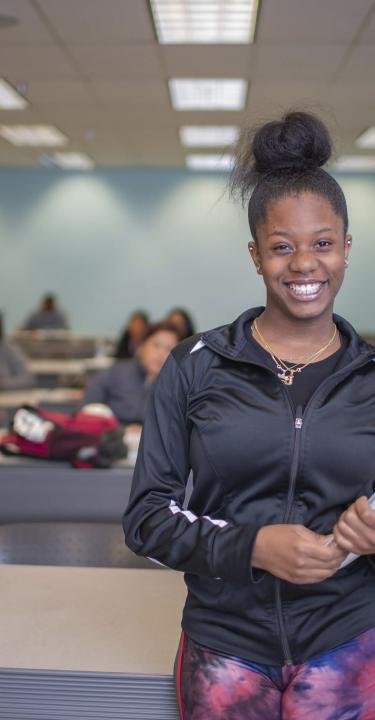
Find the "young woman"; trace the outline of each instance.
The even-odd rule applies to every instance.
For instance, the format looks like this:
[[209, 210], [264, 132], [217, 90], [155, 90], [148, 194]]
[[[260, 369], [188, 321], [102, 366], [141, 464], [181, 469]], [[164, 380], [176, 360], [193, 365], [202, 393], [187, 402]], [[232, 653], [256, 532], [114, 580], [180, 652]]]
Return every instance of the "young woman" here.
[[149, 326], [134, 358], [119, 359], [109, 368], [98, 372], [86, 390], [83, 405], [94, 403], [103, 403], [109, 406], [116, 417], [125, 426], [142, 425], [150, 391], [167, 357], [180, 338], [178, 331], [174, 325], [165, 321]]
[[[313, 115], [292, 112], [277, 122], [267, 123], [252, 136], [246, 135], [231, 184], [245, 199], [252, 189], [248, 209], [251, 233], [250, 254], [266, 286], [266, 306], [245, 311], [234, 323], [186, 340], [174, 349], [156, 383], [146, 419], [130, 502], [123, 521], [128, 545], [136, 552], [150, 556], [169, 567], [184, 571], [188, 589], [178, 661], [177, 684], [181, 717], [187, 720], [362, 720], [375, 719], [375, 577], [371, 556], [375, 551], [375, 514], [366, 504], [375, 480], [375, 351], [362, 340], [348, 322], [333, 313], [334, 300], [345, 276], [351, 247], [345, 198], [339, 185], [322, 167], [332, 154], [327, 128]], [[192, 469], [194, 485], [188, 510], [183, 509], [186, 478]], [[342, 569], [341, 562], [349, 550], [361, 556]]]
[[136, 354], [137, 350], [141, 344], [150, 324], [148, 315], [143, 310], [138, 310], [133, 312], [119, 339], [115, 352], [115, 356], [117, 360], [127, 359], [132, 357]]
[[171, 309], [166, 318], [167, 321], [175, 324], [178, 329], [182, 340], [194, 334], [195, 332], [193, 321], [189, 313], [184, 308], [176, 307]]

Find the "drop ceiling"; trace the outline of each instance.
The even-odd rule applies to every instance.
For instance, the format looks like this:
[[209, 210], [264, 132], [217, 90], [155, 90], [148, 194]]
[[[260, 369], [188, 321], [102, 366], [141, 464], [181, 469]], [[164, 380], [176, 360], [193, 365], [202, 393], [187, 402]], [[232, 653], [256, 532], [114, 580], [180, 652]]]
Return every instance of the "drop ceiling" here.
[[[184, 167], [188, 149], [181, 145], [179, 130], [182, 125], [242, 125], [267, 119], [291, 107], [301, 107], [319, 112], [329, 124], [334, 135], [338, 154], [371, 154], [375, 152], [355, 147], [355, 139], [367, 128], [375, 124], [375, 0], [261, 0], [254, 45], [158, 45], [148, 3], [144, 0], [0, 0], [0, 14], [17, 18], [18, 24], [0, 28], [0, 76], [21, 90], [29, 101], [28, 109], [20, 111], [0, 111], [0, 124], [52, 124], [70, 139], [66, 150], [87, 153], [98, 166]], [[177, 111], [172, 109], [168, 88], [169, 78], [244, 78], [249, 84], [245, 111]], [[0, 138], [0, 166], [38, 166], [43, 149], [15, 147]]]

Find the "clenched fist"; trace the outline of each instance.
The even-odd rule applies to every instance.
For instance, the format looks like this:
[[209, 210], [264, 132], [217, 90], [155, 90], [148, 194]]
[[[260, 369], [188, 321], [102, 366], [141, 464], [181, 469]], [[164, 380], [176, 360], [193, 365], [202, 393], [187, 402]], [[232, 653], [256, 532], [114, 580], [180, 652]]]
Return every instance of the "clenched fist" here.
[[321, 535], [312, 531], [301, 525], [293, 524], [266, 525], [259, 530], [254, 546], [251, 566], [265, 570], [279, 578], [297, 584], [318, 583], [333, 575], [346, 555], [346, 551], [334, 544], [326, 546], [332, 536]]
[[355, 501], [340, 517], [333, 530], [334, 538], [337, 546], [347, 553], [352, 552], [359, 555], [375, 554], [375, 510], [369, 508], [367, 497], [363, 496]]

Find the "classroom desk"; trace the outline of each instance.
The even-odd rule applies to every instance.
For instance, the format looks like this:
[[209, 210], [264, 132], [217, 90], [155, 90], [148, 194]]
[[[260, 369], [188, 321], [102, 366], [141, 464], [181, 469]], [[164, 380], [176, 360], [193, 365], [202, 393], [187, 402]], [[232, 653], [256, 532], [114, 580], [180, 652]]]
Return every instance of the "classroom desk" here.
[[0, 524], [39, 521], [76, 521], [121, 522], [122, 514], [128, 502], [134, 468], [124, 465], [108, 469], [77, 470], [64, 463], [55, 463], [15, 458], [16, 462], [10, 463], [0, 463]]
[[15, 720], [41, 719], [54, 720], [78, 719], [93, 720], [178, 720], [172, 670], [180, 633], [180, 618], [185, 596], [185, 588], [181, 574], [165, 570], [155, 572], [144, 570], [18, 566], [0, 566], [0, 582], [2, 589], [0, 596], [1, 639], [0, 648], [0, 717]]
[[26, 390], [0, 391], [0, 409], [13, 409], [25, 404], [30, 404], [34, 405], [41, 404], [56, 404], [54, 403], [65, 404], [78, 403], [82, 397], [82, 391], [76, 388], [60, 388], [54, 389], [35, 388]]
[[110, 367], [113, 363], [113, 358], [105, 356], [79, 359], [34, 359], [29, 361], [29, 367], [34, 376], [39, 387], [46, 388], [53, 388], [57, 386], [63, 386], [67, 384], [77, 387], [84, 387], [88, 377], [92, 377], [97, 371]]

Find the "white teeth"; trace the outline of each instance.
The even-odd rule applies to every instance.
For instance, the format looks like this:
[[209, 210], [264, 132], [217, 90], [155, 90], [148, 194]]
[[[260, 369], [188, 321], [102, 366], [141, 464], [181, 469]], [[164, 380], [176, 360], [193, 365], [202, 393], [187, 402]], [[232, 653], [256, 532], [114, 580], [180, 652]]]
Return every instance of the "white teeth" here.
[[300, 295], [312, 295], [317, 293], [322, 285], [322, 283], [318, 283], [308, 284], [303, 285], [290, 283], [288, 286], [295, 294]]

